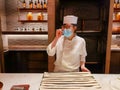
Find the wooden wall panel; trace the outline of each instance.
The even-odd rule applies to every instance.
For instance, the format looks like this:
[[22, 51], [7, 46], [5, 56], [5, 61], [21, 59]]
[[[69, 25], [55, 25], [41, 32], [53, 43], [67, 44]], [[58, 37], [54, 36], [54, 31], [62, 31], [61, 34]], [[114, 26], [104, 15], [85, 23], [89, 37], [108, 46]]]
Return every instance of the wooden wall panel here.
[[[71, 1], [67, 0], [65, 3], [64, 0], [59, 0], [60, 2], [60, 7], [58, 11], [60, 14], [59, 16], [57, 15], [55, 16], [60, 18], [58, 20], [57, 22], [59, 26], [60, 24], [58, 23], [63, 21], [63, 16], [68, 15], [73, 15], [78, 16], [78, 24], [77, 35], [84, 38], [86, 42], [86, 46], [88, 55], [87, 54], [86, 61], [89, 62], [96, 63], [97, 61], [96, 67], [98, 63], [101, 63], [103, 65], [98, 69], [102, 69], [101, 71], [103, 72], [104, 70], [103, 71], [104, 65], [105, 67], [106, 50], [107, 36], [108, 26], [109, 6], [109, 1], [107, 0], [99, 0], [101, 1], [93, 0], [77, 0]], [[79, 31], [83, 31], [84, 32], [79, 32]], [[107, 2], [108, 4], [106, 4]]]
[[[78, 0], [70, 1], [70, 2], [68, 1], [64, 2], [64, 0], [60, 0], [61, 2], [62, 3], [60, 8], [62, 9], [62, 14], [59, 15], [63, 15], [61, 19], [62, 22], [63, 16], [68, 15], [74, 15], [78, 17], [78, 21], [77, 26], [78, 26], [78, 30], [96, 30], [94, 31], [98, 30], [96, 31], [100, 30], [100, 17], [99, 13], [100, 15], [99, 6], [100, 1], [99, 3], [99, 1], [97, 2], [93, 0], [92, 1], [86, 0], [88, 1]], [[81, 25], [84, 20], [84, 26]], [[92, 11], [94, 12], [91, 12]]]
[[47, 59], [48, 61], [48, 56], [46, 52], [47, 51], [11, 51], [7, 52], [3, 55], [5, 55], [5, 72], [8, 73], [40, 73], [47, 72], [48, 70], [47, 65], [48, 67]]
[[[113, 5], [113, 1], [109, 0], [103, 0], [99, 1], [93, 0], [91, 1], [89, 0], [85, 1], [83, 0], [82, 3], [78, 0], [70, 1], [69, 0], [65, 2], [64, 0], [60, 0], [58, 0], [62, 2], [63, 1], [63, 3], [62, 3], [60, 8], [62, 9], [57, 12], [56, 13], [56, 17], [54, 17], [55, 13], [54, 15], [55, 12], [53, 12], [53, 19], [52, 17], [53, 21], [55, 19], [60, 21], [56, 21], [57, 23], [56, 27], [58, 28], [59, 27], [58, 25], [61, 25], [64, 14], [65, 15], [69, 14], [73, 14], [77, 16], [79, 16], [78, 25], [78, 30], [79, 30], [83, 29], [83, 30], [92, 31], [90, 30], [97, 31], [101, 31], [101, 35], [98, 42], [99, 43], [98, 45], [100, 52], [100, 58], [99, 58], [104, 66], [103, 68], [105, 69], [105, 73], [108, 73], [109, 69], [110, 59], [110, 49], [111, 37], [112, 21], [112, 15]], [[50, 43], [52, 41], [54, 36], [51, 35], [55, 35], [55, 32], [52, 32], [53, 31], [55, 30], [52, 30], [51, 33], [49, 33], [49, 39]], [[52, 62], [53, 64], [54, 57], [53, 60], [50, 56], [51, 60], [51, 62], [49, 58], [49, 62], [48, 60], [49, 63], [49, 65], [50, 71], [53, 65]], [[84, 30], [82, 27], [81, 24], [82, 19], [86, 20], [85, 21], [85, 22]], [[51, 21], [49, 21], [50, 23], [49, 22], [49, 27], [50, 29], [55, 28], [53, 27], [55, 26], [51, 27]], [[51, 2], [51, 5], [54, 5], [54, 6], [49, 6], [50, 7], [54, 9], [54, 7], [56, 5], [52, 4]], [[51, 0], [50, 2], [54, 1], [55, 0]], [[91, 12], [91, 11], [95, 11], [96, 12]], [[96, 46], [95, 49], [97, 50]], [[76, 4], [77, 1], [78, 4]], [[59, 7], [56, 8], [59, 9]], [[61, 15], [63, 15], [63, 16], [59, 16]], [[80, 2], [79, 4], [78, 1]], [[57, 14], [59, 13], [60, 15]], [[89, 1], [89, 3], [87, 2]], [[71, 3], [72, 1], [72, 5]], [[94, 38], [96, 38], [95, 36]], [[58, 18], [59, 17], [59, 20]], [[100, 41], [102, 42], [99, 42]], [[102, 45], [99, 45], [100, 44]], [[104, 58], [101, 58], [102, 57]], [[107, 65], [104, 65], [105, 64]]]
[[110, 66], [110, 73], [116, 74], [114, 73], [119, 74], [120, 74], [120, 51], [111, 51], [111, 55]]

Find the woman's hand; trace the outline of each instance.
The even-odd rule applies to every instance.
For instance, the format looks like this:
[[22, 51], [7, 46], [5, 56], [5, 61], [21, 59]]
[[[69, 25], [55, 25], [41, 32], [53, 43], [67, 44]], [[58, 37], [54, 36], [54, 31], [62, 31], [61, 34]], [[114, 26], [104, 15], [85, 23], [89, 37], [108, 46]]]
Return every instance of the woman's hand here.
[[57, 29], [56, 32], [56, 37], [57, 39], [61, 37], [62, 33], [62, 30], [61, 29]]
[[83, 72], [89, 72], [91, 71], [84, 66], [81, 66], [82, 73]]
[[62, 30], [61, 29], [57, 29], [56, 31], [56, 35], [53, 41], [52, 40], [52, 44], [51, 48], [55, 47], [56, 44], [59, 38], [60, 38], [62, 34]]
[[80, 67], [82, 72], [90, 72], [90, 70], [85, 67], [85, 61], [80, 61]]

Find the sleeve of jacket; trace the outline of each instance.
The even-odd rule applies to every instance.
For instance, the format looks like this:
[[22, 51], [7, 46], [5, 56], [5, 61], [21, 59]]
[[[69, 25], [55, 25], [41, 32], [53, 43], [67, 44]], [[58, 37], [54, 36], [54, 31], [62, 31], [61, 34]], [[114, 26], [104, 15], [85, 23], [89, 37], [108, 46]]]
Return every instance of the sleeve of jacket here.
[[50, 43], [47, 47], [47, 52], [49, 56], [54, 56], [56, 52], [56, 46], [52, 48], [51, 47], [52, 43]]
[[87, 52], [86, 49], [86, 43], [84, 39], [81, 41], [83, 41], [81, 51], [80, 57], [81, 56], [80, 60], [82, 61], [86, 61]]

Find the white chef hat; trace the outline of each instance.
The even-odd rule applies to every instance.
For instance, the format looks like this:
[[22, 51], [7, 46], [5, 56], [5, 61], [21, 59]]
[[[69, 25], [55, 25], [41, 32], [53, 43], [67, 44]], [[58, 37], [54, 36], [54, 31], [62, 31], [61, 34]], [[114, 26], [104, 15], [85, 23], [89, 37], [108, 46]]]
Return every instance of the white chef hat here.
[[66, 15], [68, 16], [64, 16], [63, 24], [67, 24], [65, 23], [72, 24], [77, 24], [78, 17], [77, 17], [73, 15]]

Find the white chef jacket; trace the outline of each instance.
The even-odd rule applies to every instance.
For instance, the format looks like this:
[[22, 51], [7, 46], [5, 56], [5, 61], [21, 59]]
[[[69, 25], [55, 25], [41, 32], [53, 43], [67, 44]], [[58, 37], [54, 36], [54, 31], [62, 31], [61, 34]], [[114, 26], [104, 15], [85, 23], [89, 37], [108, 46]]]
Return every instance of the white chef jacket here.
[[62, 35], [58, 40], [55, 46], [56, 47], [51, 48], [52, 43], [49, 44], [47, 48], [47, 52], [49, 56], [54, 56], [56, 53], [56, 60], [54, 64], [55, 64], [54, 72], [55, 71], [74, 71], [79, 70], [80, 65], [80, 61], [85, 61], [85, 58], [87, 54], [86, 49], [86, 44], [84, 39], [83, 38], [76, 35], [72, 40], [69, 40], [67, 39]]

